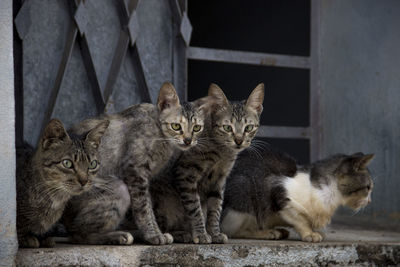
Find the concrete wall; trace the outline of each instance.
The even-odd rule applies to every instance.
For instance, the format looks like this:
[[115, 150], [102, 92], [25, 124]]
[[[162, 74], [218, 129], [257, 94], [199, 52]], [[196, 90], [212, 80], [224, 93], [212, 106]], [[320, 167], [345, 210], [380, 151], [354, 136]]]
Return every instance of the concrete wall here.
[[399, 30], [400, 26], [400, 1], [394, 0], [379, 1], [373, 0], [360, 0], [344, 1], [329, 0], [321, 2], [321, 34], [320, 38], [321, 54], [320, 60], [322, 97], [322, 118], [323, 132], [322, 151], [324, 155], [340, 152], [351, 153], [361, 151], [368, 153], [375, 153], [376, 157], [371, 166], [371, 170], [375, 179], [375, 184], [371, 205], [356, 216], [348, 217], [352, 213], [341, 211], [347, 222], [361, 222], [371, 225], [380, 225], [400, 228], [400, 180], [399, 176], [400, 170], [400, 38]]
[[15, 171], [15, 139], [14, 118], [15, 114], [14, 109], [14, 83], [13, 60], [13, 35], [12, 0], [1, 0], [0, 3], [0, 164], [1, 162], [0, 171], [0, 266], [11, 266], [14, 262], [14, 256], [17, 250], [16, 232], [15, 228], [16, 210]]

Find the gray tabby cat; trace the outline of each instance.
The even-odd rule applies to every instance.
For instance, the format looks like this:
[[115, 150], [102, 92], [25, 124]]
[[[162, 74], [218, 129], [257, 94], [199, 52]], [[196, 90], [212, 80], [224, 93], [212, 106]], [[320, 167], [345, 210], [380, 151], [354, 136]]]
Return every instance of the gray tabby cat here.
[[295, 161], [285, 155], [274, 155], [265, 149], [262, 160], [254, 158], [248, 151], [240, 155], [230, 176], [226, 186], [224, 207], [221, 227], [225, 233], [234, 238], [279, 239], [288, 237], [289, 232], [284, 229], [274, 228], [278, 226], [289, 226], [294, 228], [304, 241], [311, 242], [321, 242], [324, 236], [318, 231], [329, 223], [336, 209], [342, 205], [358, 210], [370, 203], [373, 184], [370, 173], [367, 166], [374, 156], [373, 154], [365, 155], [361, 153], [350, 155], [337, 154], [321, 161], [317, 161], [309, 166], [296, 166]]
[[217, 85], [212, 84], [209, 89], [209, 96], [214, 98], [214, 106], [211, 116], [206, 120], [205, 129], [196, 148], [183, 152], [169, 171], [151, 183], [151, 192], [157, 219], [161, 228], [171, 232], [177, 242], [209, 243], [223, 243], [227, 242], [227, 236], [221, 232], [219, 224], [226, 178], [231, 170], [238, 153], [249, 146], [258, 129], [264, 94], [264, 85], [260, 84], [256, 87], [246, 101], [236, 102], [229, 102], [223, 92]]
[[156, 175], [161, 172], [178, 151], [187, 150], [196, 145], [198, 136], [203, 129], [205, 106], [195, 102], [180, 104], [176, 91], [171, 83], [164, 83], [159, 92], [157, 106], [150, 104], [143, 104], [135, 105], [119, 113], [112, 115], [105, 115], [97, 119], [89, 119], [72, 128], [74, 132], [81, 133], [104, 118], [111, 122], [103, 138], [102, 145], [99, 149], [100, 159], [103, 162], [98, 173], [98, 178], [103, 179], [104, 189], [100, 192], [90, 192], [73, 200], [64, 221], [67, 229], [73, 236], [73, 241], [80, 243], [103, 244], [122, 244], [127, 245], [133, 243], [133, 236], [127, 232], [115, 231], [123, 219], [130, 202], [135, 225], [139, 230], [139, 238], [151, 244], [165, 244], [172, 243], [173, 239], [170, 234], [164, 234], [160, 231], [154, 216], [152, 205], [148, 189], [149, 181]]
[[25, 247], [54, 246], [53, 240], [44, 236], [60, 218], [69, 199], [90, 189], [93, 183], [93, 179], [98, 170], [99, 163], [97, 157], [97, 149], [101, 138], [109, 124], [107, 121], [92, 125], [93, 129], [81, 136], [68, 135], [59, 119], [52, 119], [45, 129], [37, 149], [34, 153], [30, 147], [23, 150], [18, 150], [17, 161], [17, 227], [19, 246]]

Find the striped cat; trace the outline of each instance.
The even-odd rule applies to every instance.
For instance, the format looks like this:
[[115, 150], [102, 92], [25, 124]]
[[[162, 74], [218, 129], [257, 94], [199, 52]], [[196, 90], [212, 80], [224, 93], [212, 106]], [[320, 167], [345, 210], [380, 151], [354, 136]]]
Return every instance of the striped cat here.
[[226, 178], [231, 170], [238, 153], [249, 146], [258, 129], [264, 95], [264, 85], [260, 84], [254, 89], [247, 100], [238, 102], [229, 102], [221, 89], [213, 83], [209, 89], [209, 94], [213, 99], [213, 106], [211, 114], [205, 124], [205, 128], [195, 148], [183, 152], [170, 170], [151, 183], [150, 188], [156, 216], [161, 228], [172, 233], [176, 242], [211, 243], [223, 243], [227, 242], [227, 236], [221, 232], [219, 224]]

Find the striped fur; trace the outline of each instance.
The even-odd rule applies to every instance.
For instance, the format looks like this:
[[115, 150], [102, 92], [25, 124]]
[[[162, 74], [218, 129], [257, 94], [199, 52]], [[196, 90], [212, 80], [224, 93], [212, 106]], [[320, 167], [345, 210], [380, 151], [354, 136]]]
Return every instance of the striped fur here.
[[[133, 106], [119, 113], [111, 115], [105, 115], [99, 119], [107, 118], [111, 123], [103, 138], [102, 144], [99, 148], [102, 163], [97, 178], [105, 186], [105, 190], [101, 193], [92, 192], [79, 197], [71, 203], [71, 215], [66, 226], [74, 235], [74, 241], [81, 243], [102, 244], [106, 243], [129, 244], [133, 241], [131, 236], [123, 232], [118, 235], [115, 231], [123, 219], [130, 203], [134, 225], [139, 229], [137, 237], [150, 244], [167, 244], [173, 241], [171, 235], [162, 233], [157, 225], [152, 208], [148, 187], [149, 181], [163, 169], [179, 150], [186, 150], [197, 144], [197, 137], [203, 128], [204, 106], [197, 103], [180, 103], [173, 85], [169, 83], [165, 83], [160, 90], [157, 106], [150, 104], [142, 104]], [[89, 119], [72, 128], [74, 132], [78, 134], [97, 121], [98, 119]], [[195, 125], [199, 125], [201, 130], [197, 132], [192, 131]], [[120, 181], [109, 181], [113, 179], [119, 179]], [[175, 124], [179, 124], [178, 128]]]
[[[226, 178], [230, 172], [238, 153], [245, 148], [249, 146], [258, 128], [264, 92], [263, 85], [259, 85], [252, 93], [247, 101], [235, 102], [229, 102], [220, 88], [215, 85], [211, 85], [208, 96], [212, 96], [215, 102], [213, 112], [206, 122], [204, 131], [196, 147], [182, 153], [172, 167], [151, 184], [151, 192], [156, 216], [161, 228], [172, 232], [175, 240], [179, 242], [208, 243], [223, 243], [227, 241], [226, 235], [221, 233], [219, 224]], [[251, 125], [251, 131], [245, 131], [247, 125]]]

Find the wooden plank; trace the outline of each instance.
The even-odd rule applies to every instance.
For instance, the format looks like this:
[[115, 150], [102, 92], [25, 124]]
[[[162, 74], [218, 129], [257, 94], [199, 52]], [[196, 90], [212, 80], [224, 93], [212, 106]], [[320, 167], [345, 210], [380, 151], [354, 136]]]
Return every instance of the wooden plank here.
[[310, 59], [307, 57], [272, 54], [253, 52], [239, 51], [219, 49], [210, 48], [194, 47], [189, 47], [187, 55], [189, 59], [211, 61], [234, 63], [249, 64], [253, 65], [266, 66], [285, 67], [305, 69], [310, 69]]

